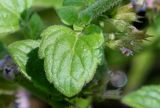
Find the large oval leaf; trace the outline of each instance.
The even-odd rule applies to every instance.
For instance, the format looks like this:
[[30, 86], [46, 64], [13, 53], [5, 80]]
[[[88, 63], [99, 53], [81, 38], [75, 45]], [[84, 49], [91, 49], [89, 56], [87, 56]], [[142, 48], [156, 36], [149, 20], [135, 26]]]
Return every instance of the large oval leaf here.
[[0, 33], [4, 33], [13, 32], [17, 30], [18, 30], [19, 26], [19, 22], [20, 16], [23, 11], [31, 6], [32, 0], [0, 0]]
[[52, 26], [48, 28], [42, 33], [42, 41], [40, 45], [39, 54], [40, 58], [44, 58], [44, 62], [46, 75], [49, 82], [53, 83], [58, 90], [65, 95], [69, 97], [73, 96], [80, 92], [84, 84], [89, 82], [93, 77], [97, 67], [100, 61], [100, 59], [103, 53], [101, 51], [102, 44], [104, 40], [103, 41], [103, 36], [101, 31], [98, 27], [94, 26], [88, 26], [84, 32], [85, 33], [77, 33], [72, 30], [69, 28], [62, 26]]
[[146, 86], [148, 87], [143, 87], [143, 88], [135, 92], [131, 93], [128, 95], [124, 97], [122, 101], [126, 104], [134, 108], [159, 108], [160, 106], [160, 86]]

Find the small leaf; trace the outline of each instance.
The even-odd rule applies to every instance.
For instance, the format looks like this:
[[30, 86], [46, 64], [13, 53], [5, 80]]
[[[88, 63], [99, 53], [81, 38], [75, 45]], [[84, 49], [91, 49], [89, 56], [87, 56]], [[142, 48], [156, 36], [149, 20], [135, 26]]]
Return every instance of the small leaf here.
[[26, 22], [22, 22], [21, 26], [25, 36], [26, 36], [32, 39], [36, 39], [40, 38], [41, 31], [44, 29], [44, 25], [42, 20], [38, 14], [34, 13], [29, 20], [30, 21], [27, 20]]
[[33, 14], [29, 22], [30, 28], [31, 35], [30, 33], [30, 35], [32, 39], [38, 39], [40, 36], [42, 29], [43, 31], [44, 26], [42, 20], [38, 14]]
[[[84, 84], [89, 82], [93, 77], [95, 73], [97, 66], [100, 62], [103, 54], [101, 51], [101, 49], [104, 39], [103, 41], [103, 36], [101, 31], [100, 28], [99, 28], [95, 26], [91, 26], [87, 27], [86, 33], [77, 33], [70, 29], [70, 28], [62, 26], [52, 26], [48, 28], [42, 33], [42, 41], [40, 45], [39, 54], [40, 58], [44, 58], [44, 62], [46, 75], [49, 82], [53, 84], [60, 92], [69, 97], [73, 96], [80, 92]], [[89, 29], [94, 27], [96, 31], [89, 31], [93, 29]]]
[[0, 0], [0, 34], [3, 33], [7, 33], [14, 32], [19, 29], [19, 22], [20, 16], [23, 11], [31, 6], [31, 4], [32, 0]]
[[160, 86], [148, 86], [144, 87], [137, 91], [129, 94], [125, 96], [122, 100], [124, 103], [132, 107], [137, 108], [159, 108], [160, 104]]
[[64, 6], [64, 7], [57, 9], [57, 12], [62, 22], [67, 25], [73, 25], [76, 20], [77, 20], [78, 16], [78, 9], [76, 7], [72, 6]]
[[56, 7], [56, 10], [62, 22], [67, 25], [73, 25], [78, 19], [78, 13], [80, 12], [80, 8], [81, 9], [88, 5], [91, 1], [81, 0], [64, 0], [63, 3], [63, 5], [58, 7], [57, 9]]

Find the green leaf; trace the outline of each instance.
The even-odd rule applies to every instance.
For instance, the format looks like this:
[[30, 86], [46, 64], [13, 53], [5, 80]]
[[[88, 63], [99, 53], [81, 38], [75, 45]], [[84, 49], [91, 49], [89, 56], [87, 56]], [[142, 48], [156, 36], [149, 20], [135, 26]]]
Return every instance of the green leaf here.
[[30, 21], [27, 20], [26, 22], [22, 22], [21, 26], [25, 36], [26, 36], [32, 39], [36, 39], [40, 38], [41, 31], [44, 29], [44, 25], [42, 20], [38, 14], [34, 13], [29, 20]]
[[81, 8], [85, 6], [85, 1], [83, 0], [75, 0], [77, 1], [73, 0], [64, 0], [63, 3], [64, 4], [60, 7], [56, 9], [56, 10], [58, 14], [58, 15], [63, 23], [67, 25], [73, 25], [76, 21], [78, 17], [78, 12], [79, 14], [80, 8]]
[[44, 27], [43, 22], [39, 15], [37, 14], [33, 14], [29, 22], [30, 32], [31, 39], [38, 39], [40, 37], [41, 31], [42, 31]]
[[[96, 1], [83, 10], [79, 12], [78, 19], [74, 26], [75, 29], [78, 30], [83, 29], [84, 26], [90, 24], [92, 20], [100, 16], [105, 12], [121, 3], [123, 0], [98, 0]], [[90, 2], [92, 2], [91, 0]]]
[[63, 5], [66, 6], [84, 6], [86, 4], [86, 0], [64, 0]]
[[33, 0], [33, 6], [40, 7], [48, 8], [49, 7], [53, 7], [58, 8], [62, 6], [63, 2], [63, 0]]
[[57, 9], [57, 12], [62, 22], [67, 25], [73, 25], [74, 23], [74, 21], [75, 23], [78, 17], [78, 9], [76, 7], [72, 6], [64, 6], [64, 7]]
[[[40, 58], [44, 58], [44, 61], [46, 76], [49, 82], [53, 84], [60, 92], [69, 97], [73, 96], [80, 92], [83, 86], [90, 81], [93, 77], [95, 73], [97, 66], [100, 62], [103, 54], [101, 51], [101, 48], [104, 40], [102, 34], [101, 29], [96, 26], [91, 26], [87, 27], [84, 33], [77, 33], [67, 27], [56, 25], [58, 26], [52, 26], [46, 29], [42, 34], [42, 41], [40, 45], [39, 54]], [[89, 28], [95, 28], [95, 31], [90, 31], [93, 30]]]
[[40, 7], [52, 7], [53, 5], [53, 0], [33, 0], [33, 6]]
[[[43, 60], [39, 59], [38, 57], [38, 53], [39, 41], [29, 40], [26, 40], [22, 41], [18, 41], [10, 45], [9, 46], [9, 51], [14, 60], [17, 64], [19, 67], [21, 74], [27, 79], [32, 82], [35, 87], [40, 89], [41, 90], [46, 93], [46, 95], [48, 94], [55, 97], [56, 96], [60, 96], [60, 92], [59, 94], [54, 87], [54, 86], [51, 85], [46, 78], [45, 75], [43, 64]], [[61, 99], [60, 97], [56, 99]], [[53, 93], [54, 91], [54, 95]]]
[[124, 103], [132, 107], [137, 108], [159, 108], [160, 104], [160, 86], [148, 86], [144, 87], [137, 91], [129, 94], [125, 96], [122, 100]]
[[14, 32], [19, 29], [19, 20], [22, 12], [26, 9], [30, 7], [31, 5], [32, 0], [0, 0], [0, 34], [3, 33], [7, 33]]
[[[74, 106], [72, 107], [81, 108], [88, 108], [91, 104], [91, 102], [92, 98], [90, 97], [88, 97], [84, 99], [85, 98], [76, 97], [74, 98], [68, 100], [66, 100]], [[70, 106], [66, 108], [71, 108], [71, 106]]]
[[94, 1], [92, 0], [93, 1], [79, 0], [64, 0], [63, 3], [63, 5], [61, 6], [58, 7], [60, 8], [56, 8], [58, 14], [62, 22], [67, 25], [73, 25], [78, 19], [78, 13], [80, 12], [80, 8], [81, 9], [88, 5], [92, 2]]
[[39, 46], [39, 42], [37, 41], [29, 40], [25, 40], [23, 41], [19, 41], [15, 42], [12, 44], [10, 44], [8, 48], [9, 52], [19, 67], [19, 68], [22, 73], [27, 79], [31, 80], [31, 78], [26, 72], [26, 67], [29, 57], [26, 55], [28, 54], [34, 49], [35, 49]]

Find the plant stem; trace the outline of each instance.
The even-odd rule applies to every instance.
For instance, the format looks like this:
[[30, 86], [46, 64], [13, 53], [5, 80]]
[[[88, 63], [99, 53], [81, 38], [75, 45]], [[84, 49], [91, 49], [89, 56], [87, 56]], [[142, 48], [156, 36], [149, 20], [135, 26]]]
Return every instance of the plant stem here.
[[97, 1], [82, 11], [80, 12], [79, 16], [79, 20], [81, 24], [88, 24], [94, 19], [101, 15], [108, 10], [116, 6], [124, 0], [97, 0]]

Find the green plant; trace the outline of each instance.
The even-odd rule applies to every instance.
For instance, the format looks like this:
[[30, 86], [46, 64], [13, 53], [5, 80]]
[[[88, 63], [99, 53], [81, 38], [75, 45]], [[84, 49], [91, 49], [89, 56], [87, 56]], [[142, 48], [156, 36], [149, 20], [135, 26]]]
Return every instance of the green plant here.
[[[144, 41], [150, 37], [150, 35], [143, 31], [136, 29], [132, 24], [133, 21], [137, 21], [138, 16], [128, 4], [125, 0], [49, 0], [6, 0], [4, 1], [0, 0], [0, 35], [22, 35], [24, 39], [11, 43], [8, 47], [8, 51], [19, 69], [19, 72], [15, 73], [13, 80], [26, 88], [31, 92], [45, 101], [53, 107], [63, 107], [88, 108], [93, 99], [97, 99], [103, 100], [108, 97], [113, 98], [120, 95], [119, 91], [118, 89], [118, 94], [109, 96], [108, 92], [106, 89], [108, 83], [112, 78], [111, 70], [107, 63], [110, 62], [107, 58], [108, 50], [114, 50], [122, 53], [122, 56], [132, 56], [144, 50], [148, 44], [146, 45]], [[46, 24], [44, 20], [38, 14], [38, 9], [33, 7], [49, 8], [54, 7], [55, 10], [60, 19], [63, 24], [55, 25]], [[121, 81], [121, 83], [113, 82], [119, 89], [126, 84], [126, 75], [121, 77], [115, 77], [114, 81]], [[123, 101], [130, 104], [127, 96]], [[121, 76], [126, 74], [117, 74]], [[136, 107], [139, 108], [145, 108], [143, 107]], [[153, 44], [156, 42], [150, 42]]]

